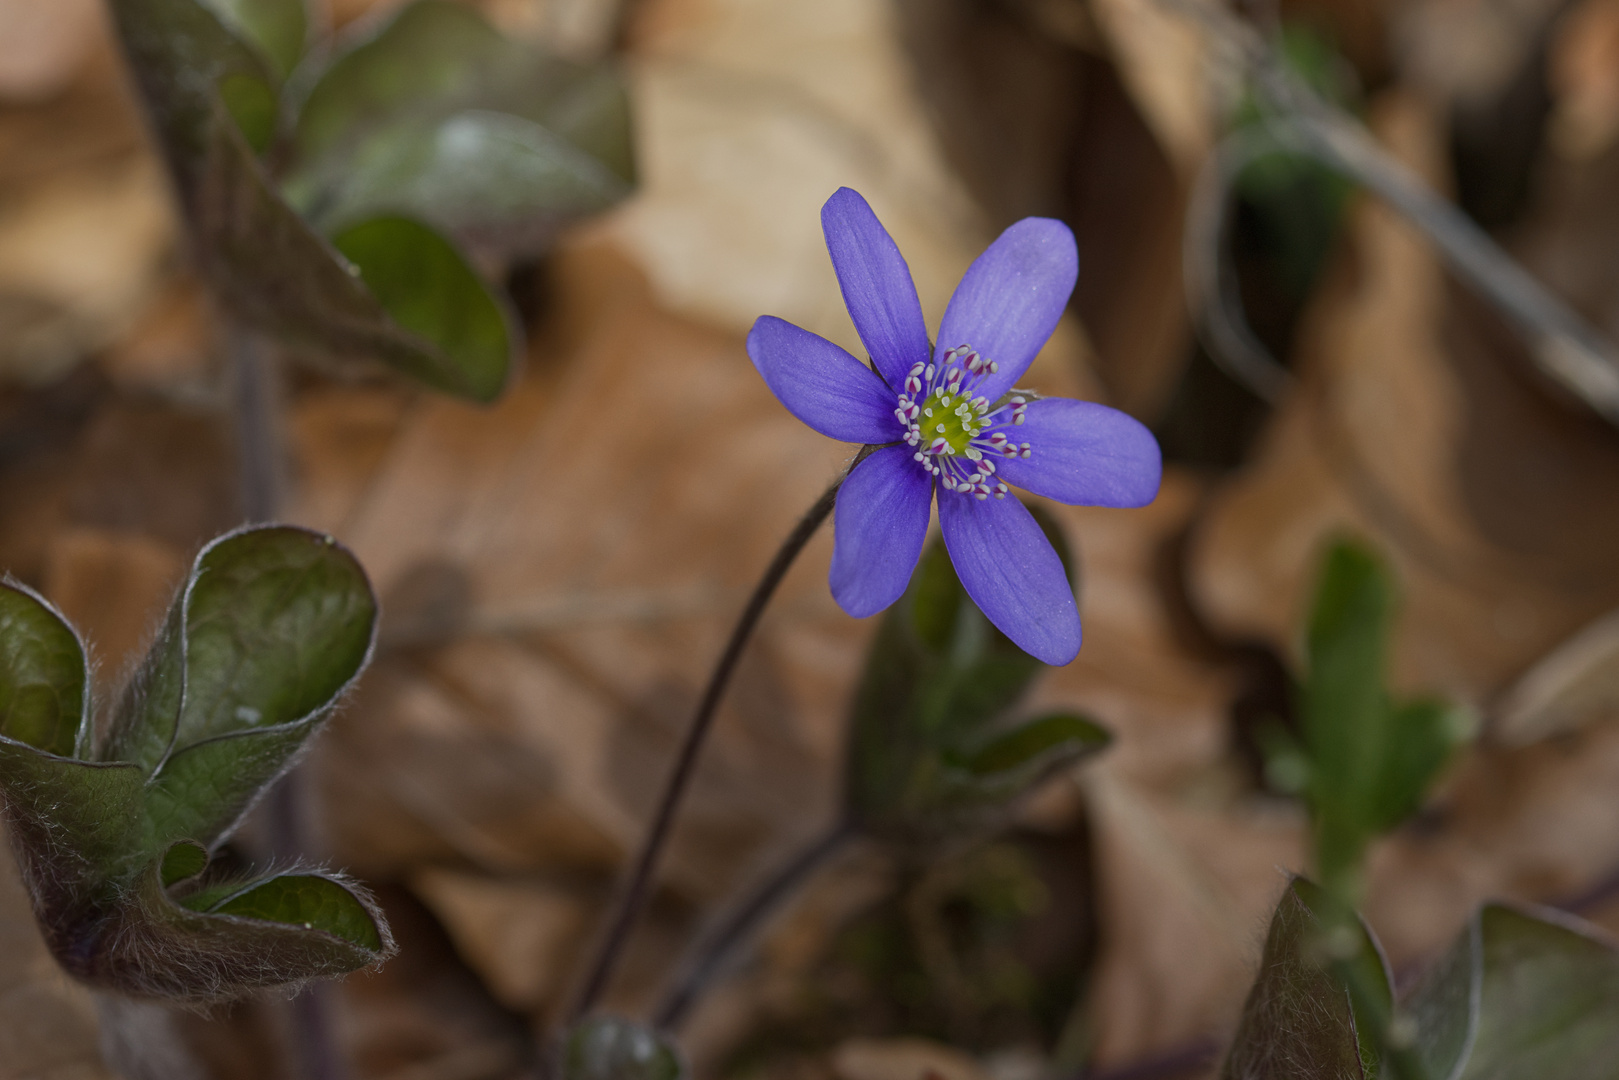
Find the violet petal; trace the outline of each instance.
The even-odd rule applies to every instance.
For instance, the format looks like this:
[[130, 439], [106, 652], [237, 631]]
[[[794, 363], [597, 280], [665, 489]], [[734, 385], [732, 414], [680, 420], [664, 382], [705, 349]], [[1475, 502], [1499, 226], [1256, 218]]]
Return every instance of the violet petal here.
[[905, 430], [896, 416], [897, 396], [871, 370], [836, 344], [771, 315], [757, 319], [747, 339], [747, 350], [758, 371], [777, 398], [798, 419], [825, 436], [856, 443], [886, 443], [902, 438]]
[[986, 617], [1021, 649], [1049, 665], [1060, 666], [1073, 661], [1081, 645], [1081, 628], [1073, 592], [1061, 561], [1028, 509], [1014, 498], [977, 500], [974, 496], [940, 491], [939, 510], [944, 540], [962, 585]]
[[971, 265], [954, 292], [941, 323], [935, 360], [942, 363], [946, 351], [966, 343], [998, 365], [998, 372], [979, 383], [975, 392], [994, 400], [1016, 383], [1055, 329], [1073, 291], [1078, 271], [1078, 255], [1072, 232], [1062, 222], [1044, 218], [1026, 218], [1011, 226]]
[[998, 477], [1007, 483], [1066, 504], [1115, 507], [1140, 507], [1154, 501], [1161, 479], [1161, 452], [1155, 438], [1145, 426], [1123, 412], [1092, 402], [1053, 397], [1029, 403], [1024, 425], [1005, 428], [1010, 438], [1030, 444], [1030, 458], [994, 458]]
[[918, 297], [908, 266], [897, 246], [862, 196], [847, 187], [839, 189], [824, 205], [821, 213], [824, 235], [848, 312], [874, 364], [892, 388], [900, 389], [912, 364], [928, 360], [930, 345]]
[[853, 617], [866, 617], [887, 608], [904, 593], [919, 558], [929, 528], [932, 480], [913, 460], [914, 450], [904, 445], [877, 450], [857, 466], [841, 487], [835, 504], [835, 540], [829, 580], [832, 594], [842, 609]]

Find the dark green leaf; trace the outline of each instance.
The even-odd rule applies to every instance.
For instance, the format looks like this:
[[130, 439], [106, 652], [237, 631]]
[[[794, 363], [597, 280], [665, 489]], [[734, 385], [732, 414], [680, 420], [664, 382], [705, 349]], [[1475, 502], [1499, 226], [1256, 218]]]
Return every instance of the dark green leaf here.
[[[175, 764], [186, 748], [237, 730], [275, 728], [314, 720], [328, 711], [365, 664], [375, 631], [376, 602], [363, 571], [349, 552], [322, 534], [287, 526], [246, 529], [213, 542], [197, 557], [187, 584], [132, 688], [121, 701], [105, 757], [133, 761], [154, 774], [154, 815], [166, 821], [173, 811], [171, 800], [203, 799], [196, 811], [224, 826], [243, 810], [252, 790], [279, 771], [262, 760], [268, 745], [278, 745], [283, 759], [297, 748], [296, 738], [227, 742]], [[211, 842], [213, 837], [159, 830], [152, 839], [161, 845], [185, 837]], [[201, 811], [227, 789], [238, 793], [215, 810]], [[240, 766], [232, 766], [231, 754], [241, 755]], [[225, 779], [240, 767], [240, 780]]]
[[333, 61], [303, 105], [298, 122], [299, 155], [313, 159], [337, 150], [356, 131], [383, 126], [398, 116], [419, 112], [423, 105], [440, 99], [471, 99], [483, 74], [477, 69], [508, 49], [504, 37], [474, 10], [460, 4], [434, 2], [405, 4], [394, 18], [372, 36]]
[[616, 1017], [598, 1016], [580, 1021], [568, 1034], [563, 1048], [561, 1073], [563, 1080], [680, 1080], [685, 1071], [678, 1053], [648, 1028]]
[[1360, 863], [1368, 840], [1392, 828], [1417, 809], [1431, 781], [1459, 740], [1460, 728], [1452, 711], [1434, 701], [1421, 701], [1396, 707], [1385, 690], [1385, 665], [1395, 606], [1395, 587], [1390, 572], [1373, 552], [1347, 541], [1333, 545], [1325, 561], [1308, 630], [1309, 671], [1304, 684], [1300, 713], [1306, 762], [1307, 790], [1315, 822], [1317, 856], [1324, 883], [1350, 905], [1356, 899]]
[[1354, 850], [1332, 852], [1333, 863], [1358, 860], [1360, 842], [1370, 829], [1371, 799], [1380, 786], [1383, 759], [1388, 742], [1384, 663], [1394, 603], [1394, 587], [1383, 565], [1370, 550], [1340, 542], [1330, 550], [1325, 563], [1308, 632], [1309, 668], [1303, 703], [1304, 734], [1312, 761], [1312, 793], [1326, 833], [1334, 845]]
[[130, 682], [125, 686], [113, 711], [106, 738], [96, 748], [94, 757], [102, 761], [135, 763], [148, 773], [155, 769], [171, 749], [185, 691], [184, 590], [175, 601], [160, 630]]
[[209, 908], [208, 913], [285, 924], [328, 934], [375, 953], [384, 950], [382, 935], [367, 908], [349, 887], [333, 879], [309, 874], [276, 876], [248, 887]]
[[1093, 752], [1104, 748], [1111, 743], [1111, 734], [1089, 719], [1074, 714], [1058, 713], [1030, 721], [995, 738], [971, 755], [964, 764], [967, 770], [979, 776], [1024, 769], [1055, 756], [1065, 756], [1077, 752]]
[[[1002, 719], [1044, 667], [992, 626], [962, 589], [942, 541], [925, 550], [905, 595], [883, 616], [854, 699], [846, 777], [846, 807], [866, 829], [913, 844], [955, 837], [987, 822], [1052, 768], [1096, 749], [1107, 735], [1078, 717], [1050, 718], [1012, 732], [1003, 731]], [[1035, 514], [1065, 561], [1072, 566], [1059, 529], [1046, 516]]]
[[434, 344], [442, 355], [460, 358], [452, 374], [428, 357], [401, 356], [399, 366], [430, 385], [480, 401], [492, 401], [503, 391], [511, 361], [511, 331], [506, 312], [450, 244], [426, 227], [403, 217], [383, 217], [355, 224], [334, 237], [333, 244], [358, 269], [361, 279], [400, 327]]
[[1389, 740], [1379, 785], [1372, 802], [1371, 826], [1377, 833], [1391, 830], [1417, 811], [1430, 783], [1455, 750], [1468, 725], [1457, 709], [1435, 699], [1420, 699], [1391, 709]]
[[[250, 139], [262, 140], [273, 127], [259, 86], [274, 86], [274, 74], [257, 52], [232, 35], [213, 12], [193, 0], [112, 0], [117, 22], [196, 241], [193, 249], [214, 292], [233, 319], [331, 367], [355, 371], [376, 360], [452, 393], [484, 401], [501, 384], [515, 350], [509, 340], [503, 344], [501, 378], [491, 379], [487, 351], [462, 356], [408, 330], [360, 280], [360, 271], [344, 260], [285, 203], [254, 154]], [[445, 276], [440, 248], [403, 245], [389, 251], [393, 258], [435, 258], [431, 276]], [[499, 304], [480, 282], [467, 322], [482, 324], [487, 307]], [[407, 266], [394, 273], [416, 272]]]
[[1619, 951], [1590, 928], [1561, 913], [1536, 914], [1492, 904], [1483, 908], [1412, 994], [1408, 1009], [1418, 1024], [1419, 1044], [1432, 1080], [1610, 1080], [1619, 1075]]
[[1477, 1034], [1483, 979], [1481, 921], [1475, 916], [1448, 951], [1424, 976], [1405, 1001], [1404, 1007], [1417, 1027], [1417, 1049], [1426, 1067], [1428, 1080], [1459, 1080]]
[[1377, 1058], [1362, 1036], [1347, 983], [1330, 965], [1343, 965], [1386, 1004], [1390, 999], [1389, 982], [1382, 958], [1363, 926], [1341, 924], [1331, 936], [1321, 916], [1332, 904], [1325, 892], [1298, 878], [1283, 895], [1271, 923], [1258, 972], [1222, 1075], [1227, 1080], [1370, 1080], [1377, 1075]]
[[258, 49], [282, 80], [290, 73], [302, 55], [308, 31], [308, 20], [303, 0], [205, 0], [208, 5], [234, 36]]
[[234, 732], [202, 741], [175, 752], [149, 782], [146, 790], [143, 847], [152, 851], [183, 837], [211, 846], [228, 834], [264, 788], [283, 772], [318, 722], [318, 718], [265, 729]]
[[364, 571], [348, 551], [324, 534], [285, 525], [242, 530], [212, 543], [198, 556], [186, 600], [186, 694], [175, 742], [176, 750], [216, 735], [247, 728], [268, 728], [305, 719], [328, 705], [351, 683], [367, 660], [376, 627], [377, 605]]
[[0, 736], [64, 757], [73, 754], [82, 734], [88, 733], [88, 670], [84, 650], [73, 630], [58, 613], [32, 591], [8, 580], [0, 584]]
[[214, 10], [192, 0], [109, 0], [116, 25], [184, 205], [193, 209], [203, 198], [211, 157], [219, 155], [218, 136], [212, 131], [219, 108], [218, 87], [229, 76], [247, 76], [269, 86], [277, 82], [271, 67], [255, 50], [231, 34]]
[[[340, 975], [379, 963], [395, 950], [384, 923], [368, 902], [340, 882], [307, 875], [290, 875], [239, 886], [212, 913], [181, 906], [213, 892], [205, 889], [176, 904], [164, 889], [155, 859], [133, 887], [122, 891], [101, 906], [77, 909], [63, 931], [61, 947], [51, 940], [58, 959], [71, 973], [95, 985], [123, 993], [197, 1003], [229, 1000], [251, 992]], [[241, 910], [226, 910], [239, 901]]]
[[194, 877], [199, 874], [207, 867], [209, 860], [208, 852], [202, 844], [187, 840], [173, 844], [165, 853], [161, 862], [160, 879], [165, 888]]
[[248, 145], [257, 153], [265, 152], [272, 142], [276, 132], [278, 101], [276, 94], [264, 81], [251, 75], [237, 73], [226, 76], [220, 80], [218, 88], [221, 102], [231, 118], [235, 121]]
[[24, 874], [37, 898], [70, 903], [87, 892], [115, 889], [137, 869], [142, 854], [137, 842], [144, 774], [134, 765], [90, 763], [52, 756], [18, 742], [0, 739], [0, 784], [5, 793], [3, 804]]
[[628, 194], [633, 180], [627, 96], [617, 75], [607, 67], [575, 65], [507, 40], [464, 5], [425, 0], [408, 6], [380, 32], [336, 60], [310, 94], [300, 117], [297, 146], [300, 165], [287, 180], [288, 198], [327, 230], [383, 213], [405, 214], [497, 250], [538, 249], [562, 223], [608, 207]]

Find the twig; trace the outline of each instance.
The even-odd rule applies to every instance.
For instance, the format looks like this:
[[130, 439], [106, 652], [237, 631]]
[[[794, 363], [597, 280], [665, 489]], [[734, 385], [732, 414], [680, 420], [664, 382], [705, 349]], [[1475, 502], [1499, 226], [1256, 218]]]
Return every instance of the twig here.
[[[240, 489], [243, 517], [254, 524], [276, 520], [283, 492], [283, 457], [279, 426], [279, 383], [276, 358], [269, 343], [255, 332], [235, 325], [229, 338], [239, 455]], [[291, 1074], [302, 1080], [344, 1080], [347, 1074], [332, 1029], [330, 987], [319, 983], [307, 986], [288, 1003], [291, 1042], [288, 1065]], [[296, 767], [283, 776], [266, 796], [266, 838], [271, 858], [282, 863], [294, 863], [307, 853], [306, 800], [302, 774]]]
[[1619, 426], [1619, 347], [1541, 285], [1458, 208], [1432, 191], [1418, 176], [1385, 152], [1355, 118], [1325, 101], [1283, 65], [1253, 28], [1220, 8], [1190, 0], [1158, 0], [1161, 5], [1198, 20], [1252, 78], [1255, 87], [1275, 111], [1267, 127], [1283, 146], [1313, 157], [1375, 193], [1425, 233], [1459, 276], [1503, 311], [1528, 339], [1531, 356], [1539, 369], [1610, 422]]
[[1277, 361], [1252, 331], [1246, 319], [1234, 267], [1230, 263], [1226, 239], [1231, 188], [1244, 169], [1254, 161], [1279, 149], [1272, 136], [1249, 128], [1230, 135], [1216, 147], [1200, 171], [1190, 196], [1182, 249], [1183, 275], [1189, 308], [1210, 355], [1225, 373], [1272, 406], [1296, 383], [1291, 373]]
[[706, 936], [694, 951], [695, 956], [671, 991], [667, 993], [654, 1014], [654, 1026], [668, 1031], [678, 1028], [732, 954], [782, 902], [857, 833], [853, 823], [845, 818], [824, 832], [763, 881], [743, 902], [732, 909]]
[[877, 446], [863, 447], [847, 470], [822, 495], [791, 532], [762, 577], [737, 622], [701, 698], [626, 886], [620, 891], [598, 953], [572, 1009], [569, 1021], [576, 1021], [588, 1013], [599, 1000], [647, 898], [652, 879], [679, 804], [690, 781], [700, 751], [734, 669], [760, 617], [792, 563], [831, 512], [843, 481]]

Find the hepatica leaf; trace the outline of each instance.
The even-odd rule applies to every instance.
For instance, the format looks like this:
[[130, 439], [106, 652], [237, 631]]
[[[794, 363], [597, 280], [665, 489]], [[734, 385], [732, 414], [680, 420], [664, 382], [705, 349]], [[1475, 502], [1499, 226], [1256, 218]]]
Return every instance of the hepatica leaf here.
[[1101, 749], [1110, 743], [1111, 735], [1096, 723], [1075, 714], [1059, 713], [1035, 719], [993, 738], [964, 760], [963, 766], [975, 776], [988, 777], [1024, 772], [1054, 758]]
[[[1307, 881], [1296, 879], [1282, 896], [1269, 928], [1256, 980], [1247, 998], [1238, 1030], [1221, 1075], [1226, 1080], [1371, 1080], [1379, 1075], [1376, 1055], [1363, 1037], [1366, 1025], [1359, 1022], [1346, 984], [1327, 963], [1322, 948], [1324, 893]], [[1391, 998], [1385, 965], [1369, 934], [1357, 924], [1358, 932], [1341, 952], [1385, 1003]]]
[[398, 326], [440, 344], [444, 351], [462, 358], [449, 383], [442, 368], [435, 365], [416, 366], [421, 358], [402, 353], [396, 363], [426, 383], [484, 401], [495, 399], [505, 384], [509, 363], [509, 342], [506, 315], [453, 247], [431, 230], [407, 217], [387, 216], [364, 220], [343, 230], [332, 239], [335, 247], [358, 268], [362, 281], [385, 306]]
[[1533, 1080], [1553, 1076], [1561, 1080], [1611, 1080], [1619, 1055], [1619, 949], [1576, 920], [1557, 913], [1538, 913], [1491, 904], [1480, 910], [1446, 955], [1414, 990], [1409, 1008], [1419, 1024], [1420, 1043], [1432, 1080]]
[[466, 351], [469, 335], [438, 336], [411, 315], [419, 300], [396, 312], [397, 292], [378, 297], [365, 284], [382, 270], [344, 257], [288, 204], [256, 155], [286, 123], [279, 92], [283, 73], [302, 47], [301, 8], [274, 0], [112, 0], [118, 28], [156, 130], [192, 232], [196, 257], [216, 296], [232, 318], [331, 368], [358, 370], [379, 361], [446, 392], [485, 402], [503, 388], [516, 348], [508, 309], [470, 268], [461, 253], [425, 228], [372, 253], [404, 265], [390, 270], [397, 277], [428, 267], [427, 279], [445, 280], [444, 262], [456, 263], [455, 289], [440, 303], [465, 306], [458, 323], [479, 323], [475, 349]]
[[51, 754], [70, 757], [87, 723], [88, 674], [85, 654], [76, 634], [55, 610], [27, 588], [8, 581], [0, 584], [0, 735]]
[[634, 180], [628, 98], [618, 74], [607, 66], [574, 64], [504, 38], [469, 7], [440, 0], [421, 0], [402, 9], [395, 19], [336, 59], [311, 91], [301, 113], [296, 136], [297, 165], [286, 180], [292, 202], [325, 228], [341, 228], [379, 212], [403, 213], [500, 251], [540, 248], [561, 224], [608, 207], [628, 195]]
[[307, 874], [282, 875], [247, 885], [209, 882], [208, 854], [336, 706], [370, 657], [378, 610], [369, 584], [352, 555], [320, 533], [275, 526], [241, 530], [213, 542], [200, 553], [144, 663], [103, 726], [85, 719], [85, 655], [70, 627], [38, 597], [17, 586], [0, 587], [0, 783], [7, 818], [46, 938], [63, 967], [81, 978], [117, 990], [205, 1002], [377, 963], [392, 949], [385, 925], [364, 895], [337, 879]]
[[350, 888], [333, 878], [309, 874], [285, 874], [250, 885], [209, 907], [207, 913], [279, 923], [327, 934], [373, 953], [380, 953], [384, 948], [383, 939], [367, 908]]
[[[853, 702], [850, 746], [846, 767], [846, 810], [866, 830], [901, 842], [927, 844], [982, 826], [1048, 773], [1106, 746], [1110, 736], [1091, 721], [1071, 714], [1052, 715], [1019, 725], [1008, 725], [1006, 715], [1044, 667], [992, 626], [964, 592], [942, 543], [936, 542], [924, 553], [905, 595], [886, 613], [874, 640]], [[1059, 532], [1052, 537], [1060, 555], [1070, 562]]]
[[286, 79], [303, 55], [309, 29], [309, 22], [304, 0], [206, 0], [206, 5], [237, 38], [255, 48], [279, 79]]

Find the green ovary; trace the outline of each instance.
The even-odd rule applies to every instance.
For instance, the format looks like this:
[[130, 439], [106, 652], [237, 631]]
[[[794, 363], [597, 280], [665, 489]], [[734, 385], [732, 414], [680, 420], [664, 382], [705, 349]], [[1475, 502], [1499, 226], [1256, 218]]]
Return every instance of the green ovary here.
[[949, 395], [942, 388], [929, 397], [923, 406], [923, 412], [917, 419], [926, 447], [940, 437], [945, 439], [952, 453], [957, 454], [965, 453], [971, 441], [982, 429], [985, 420], [972, 410], [969, 397], [964, 394]]

